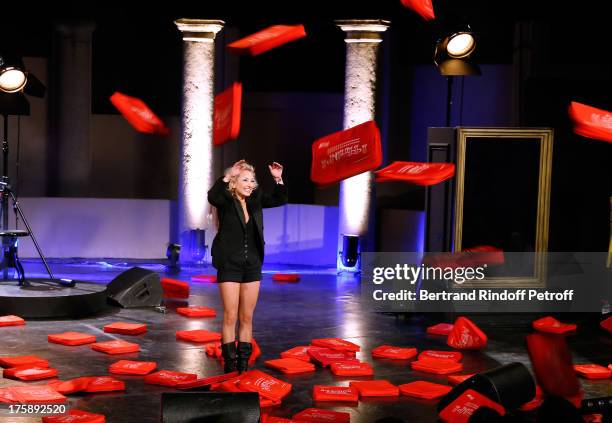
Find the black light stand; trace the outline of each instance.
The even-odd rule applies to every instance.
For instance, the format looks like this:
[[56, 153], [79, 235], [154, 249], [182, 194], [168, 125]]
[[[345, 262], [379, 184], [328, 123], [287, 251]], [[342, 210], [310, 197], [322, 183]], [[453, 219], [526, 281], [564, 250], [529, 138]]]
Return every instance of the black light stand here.
[[[3, 160], [3, 172], [0, 181], [0, 213], [2, 216], [0, 232], [0, 237], [2, 237], [2, 265], [4, 280], [8, 279], [8, 268], [13, 267], [16, 269], [19, 281], [18, 286], [28, 286], [28, 282], [25, 278], [24, 271], [17, 254], [17, 238], [28, 236], [31, 238], [40, 257], [51, 280], [65, 286], [71, 287], [75, 286], [75, 282], [71, 280], [55, 279], [32, 230], [20, 206], [14, 193], [11, 188], [8, 173], [8, 157], [9, 153], [8, 130], [8, 113], [3, 113], [3, 120], [4, 124], [2, 148]], [[19, 216], [26, 227], [26, 231], [13, 229], [9, 229], [9, 197], [12, 201], [13, 209]]]

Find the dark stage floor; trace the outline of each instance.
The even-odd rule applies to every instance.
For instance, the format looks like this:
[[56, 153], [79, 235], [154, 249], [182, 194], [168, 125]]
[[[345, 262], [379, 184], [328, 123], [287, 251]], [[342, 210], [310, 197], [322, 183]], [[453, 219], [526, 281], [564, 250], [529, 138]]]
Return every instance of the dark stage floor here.
[[[361, 345], [360, 359], [373, 365], [376, 379], [385, 379], [396, 385], [416, 380], [423, 380], [447, 384], [447, 377], [412, 371], [408, 361], [395, 361], [371, 358], [370, 350], [382, 344], [449, 350], [444, 337], [427, 335], [424, 328], [443, 319], [441, 315], [410, 314], [398, 315], [375, 313], [361, 305], [358, 279], [337, 277], [331, 269], [310, 269], [266, 266], [254, 323], [254, 336], [263, 351], [255, 367], [292, 384], [292, 390], [280, 406], [269, 409], [271, 415], [289, 417], [308, 407], [318, 407], [351, 413], [351, 422], [372, 422], [391, 416], [406, 422], [437, 422], [436, 401], [418, 400], [403, 396], [391, 400], [383, 399], [360, 401], [352, 406], [313, 402], [312, 385], [348, 385], [349, 380], [362, 378], [337, 378], [327, 369], [317, 368], [316, 372], [304, 375], [288, 376], [263, 366], [265, 360], [279, 357], [279, 353], [298, 345], [308, 345], [313, 338], [339, 337]], [[35, 354], [49, 360], [52, 366], [58, 369], [61, 380], [91, 375], [107, 375], [108, 365], [120, 359], [157, 361], [159, 369], [197, 373], [199, 377], [218, 374], [222, 371], [217, 360], [206, 356], [203, 346], [175, 340], [176, 330], [197, 329], [221, 331], [221, 307], [216, 285], [209, 283], [192, 283], [189, 304], [214, 307], [219, 315], [215, 318], [188, 319], [172, 310], [183, 302], [168, 303], [170, 310], [167, 314], [146, 310], [112, 308], [99, 316], [76, 320], [28, 320], [25, 326], [0, 328], [0, 356]], [[121, 393], [69, 395], [69, 407], [105, 414], [108, 422], [155, 422], [160, 420], [160, 394], [173, 389], [144, 384], [141, 377], [114, 375], [126, 382], [126, 391]], [[528, 364], [529, 360], [524, 345], [524, 334], [531, 332], [530, 323], [533, 317], [518, 314], [511, 316], [475, 316], [474, 319], [489, 336], [488, 346], [481, 352], [464, 351], [464, 373], [479, 372], [499, 365], [517, 361]], [[577, 333], [568, 338], [573, 353], [574, 363], [595, 363], [607, 366], [612, 360], [612, 337], [596, 327], [594, 316], [566, 315], [562, 319], [580, 324]], [[140, 344], [141, 352], [111, 356], [91, 350], [88, 345], [73, 347], [47, 343], [47, 334], [75, 330], [96, 335], [98, 342], [115, 339], [123, 339]], [[63, 261], [50, 263], [57, 276], [106, 283], [118, 274], [135, 264], [115, 261]], [[148, 324], [148, 333], [136, 337], [103, 333], [102, 326], [116, 321], [140, 322]], [[612, 380], [590, 381], [581, 379], [587, 397], [612, 396]], [[300, 283], [277, 283], [271, 280], [271, 271], [289, 270], [303, 274]], [[168, 276], [187, 281], [195, 274], [212, 273], [212, 269], [190, 268]], [[31, 278], [44, 276], [40, 264], [34, 261], [25, 261], [26, 272]], [[0, 415], [1, 422], [41, 421], [39, 417], [19, 418]], [[163, 264], [152, 264], [149, 269], [167, 274]], [[17, 381], [0, 378], [0, 386], [17, 385]], [[47, 380], [29, 383], [46, 384]]]

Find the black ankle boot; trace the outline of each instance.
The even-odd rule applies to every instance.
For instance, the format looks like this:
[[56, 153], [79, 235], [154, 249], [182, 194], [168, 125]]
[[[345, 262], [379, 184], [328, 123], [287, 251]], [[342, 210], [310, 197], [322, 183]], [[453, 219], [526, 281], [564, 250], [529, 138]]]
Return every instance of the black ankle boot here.
[[249, 342], [238, 342], [237, 353], [237, 370], [241, 373], [245, 372], [248, 368], [248, 364], [250, 357], [252, 353], [252, 344]]
[[224, 361], [224, 373], [230, 373], [236, 371], [237, 361], [237, 354], [235, 341], [230, 342], [221, 345], [222, 356]]

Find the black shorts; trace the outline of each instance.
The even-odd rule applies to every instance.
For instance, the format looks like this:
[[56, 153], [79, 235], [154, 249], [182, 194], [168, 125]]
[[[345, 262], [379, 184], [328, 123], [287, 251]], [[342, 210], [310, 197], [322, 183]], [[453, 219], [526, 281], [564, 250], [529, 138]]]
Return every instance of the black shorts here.
[[262, 277], [262, 267], [261, 260], [257, 257], [250, 256], [247, 260], [228, 260], [221, 268], [217, 269], [217, 283], [228, 282], [235, 282], [244, 283], [260, 281]]

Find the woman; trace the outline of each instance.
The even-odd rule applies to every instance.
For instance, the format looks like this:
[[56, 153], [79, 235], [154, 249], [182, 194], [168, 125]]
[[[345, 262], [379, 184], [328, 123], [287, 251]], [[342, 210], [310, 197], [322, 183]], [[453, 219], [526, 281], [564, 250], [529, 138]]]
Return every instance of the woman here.
[[[282, 179], [283, 166], [276, 162], [269, 165], [270, 172], [275, 181], [275, 186], [272, 194], [267, 194], [258, 189], [253, 166], [241, 159], [227, 170], [222, 178], [218, 179], [208, 193], [208, 201], [217, 208], [219, 223], [218, 232], [213, 242], [211, 253], [213, 266], [217, 269], [217, 280], [224, 309], [222, 339], [222, 352], [225, 373], [236, 371], [243, 372], [247, 370], [248, 362], [252, 352], [252, 319], [258, 296], [264, 252], [263, 212], [262, 208], [282, 206], [288, 202], [287, 191]], [[238, 343], [236, 348], [236, 326], [239, 320]]]

